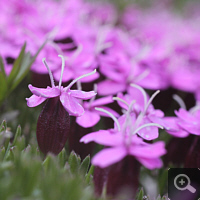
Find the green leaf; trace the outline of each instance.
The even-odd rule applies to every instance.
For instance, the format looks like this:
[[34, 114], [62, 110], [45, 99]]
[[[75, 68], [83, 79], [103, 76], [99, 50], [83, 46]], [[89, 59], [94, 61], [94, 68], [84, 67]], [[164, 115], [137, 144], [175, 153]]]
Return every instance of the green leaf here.
[[25, 53], [23, 57], [21, 64], [20, 62], [20, 67], [17, 74], [16, 75], [13, 80], [12, 84], [10, 88], [10, 91], [14, 90], [17, 86], [19, 84], [29, 71], [32, 62], [30, 53], [28, 52], [29, 53]]
[[7, 79], [9, 87], [11, 87], [13, 82], [13, 81], [17, 75], [20, 69], [21, 64], [25, 53], [26, 43], [25, 43], [22, 48], [19, 55], [15, 61], [13, 65], [12, 69]]
[[162, 196], [166, 191], [167, 186], [168, 174], [168, 170], [166, 169], [161, 169], [159, 174], [158, 179], [159, 192]]
[[18, 125], [14, 138], [12, 145], [15, 146], [17, 140], [21, 135], [21, 127], [22, 126]]
[[8, 90], [7, 81], [5, 77], [3, 72], [1, 70], [0, 73], [0, 104], [1, 104], [7, 95]]
[[63, 167], [64, 167], [66, 162], [66, 156], [67, 158], [66, 153], [66, 151], [64, 147], [63, 150], [58, 154], [58, 158], [60, 166]]
[[84, 160], [82, 162], [80, 166], [80, 171], [84, 173], [82, 174], [86, 175], [87, 172], [90, 164], [90, 156], [88, 156], [90, 155], [86, 156]]
[[5, 120], [4, 119], [0, 126], [0, 132], [5, 131], [7, 128], [7, 124]]
[[70, 168], [70, 170], [73, 174], [77, 172], [80, 167], [80, 164], [81, 160], [79, 156], [77, 156], [77, 155], [73, 150], [70, 154], [68, 161]]
[[4, 65], [2, 57], [0, 55], [0, 70], [5, 78], [6, 78], [5, 68]]
[[137, 200], [143, 200], [144, 193], [143, 188], [141, 188], [137, 196]]
[[85, 178], [87, 184], [90, 184], [91, 181], [93, 176], [94, 170], [94, 165], [91, 165], [91, 166], [86, 176], [86, 180]]

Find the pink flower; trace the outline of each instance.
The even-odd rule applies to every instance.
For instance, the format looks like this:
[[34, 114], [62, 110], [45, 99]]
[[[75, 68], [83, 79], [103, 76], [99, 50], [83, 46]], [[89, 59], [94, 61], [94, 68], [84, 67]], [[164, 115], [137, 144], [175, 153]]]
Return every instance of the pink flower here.
[[[152, 104], [151, 104], [156, 95], [159, 93], [159, 90], [154, 93], [149, 99], [149, 97], [143, 88], [137, 85], [133, 84], [131, 84], [132, 88], [131, 86], [128, 91], [129, 93], [125, 95], [123, 95], [120, 93], [118, 93], [117, 97], [114, 99], [118, 100], [118, 103], [123, 109], [128, 110], [130, 106], [131, 102], [135, 101], [132, 107], [131, 113], [135, 114], [134, 115], [133, 123], [135, 123], [134, 127], [136, 128], [139, 126], [149, 123], [156, 123], [165, 126], [164, 119], [164, 114], [161, 110], [155, 109], [154, 108]], [[140, 130], [137, 134], [144, 139], [148, 140], [152, 140], [158, 138], [159, 133], [158, 131], [158, 127], [154, 126], [150, 126], [152, 127], [146, 127]]]
[[[99, 144], [104, 145], [109, 147], [102, 150], [94, 156], [92, 160], [92, 164], [103, 168], [107, 167], [113, 164], [118, 162], [124, 158], [129, 155], [133, 156], [146, 167], [150, 169], [158, 168], [162, 166], [162, 162], [159, 157], [165, 154], [166, 152], [164, 148], [164, 142], [157, 142], [153, 144], [150, 144], [143, 142], [144, 141], [135, 134], [139, 132], [138, 131], [146, 127], [153, 126], [157, 126], [163, 128], [158, 124], [152, 123], [148, 123], [141, 126], [135, 128], [132, 121], [135, 117], [134, 115], [130, 115], [130, 111], [132, 106], [132, 104], [126, 114], [119, 118], [118, 121], [110, 112], [110, 116], [114, 119], [115, 123], [115, 129], [103, 130], [97, 131], [84, 136], [81, 138], [80, 142], [88, 143], [93, 141]], [[98, 110], [108, 113], [109, 112], [99, 108], [95, 108]]]
[[64, 68], [65, 60], [64, 62], [64, 57], [60, 56], [62, 59], [62, 68], [60, 81], [58, 86], [55, 86], [52, 74], [44, 59], [43, 58], [43, 62], [46, 66], [49, 72], [50, 76], [51, 83], [52, 87], [42, 88], [37, 88], [33, 86], [30, 83], [29, 87], [30, 91], [34, 94], [31, 97], [26, 99], [27, 101], [27, 105], [30, 107], [34, 107], [40, 104], [46, 100], [46, 99], [51, 98], [59, 97], [61, 103], [67, 112], [71, 115], [76, 116], [80, 116], [84, 113], [84, 109], [83, 108], [80, 104], [78, 100], [81, 99], [86, 100], [91, 98], [95, 96], [96, 94], [94, 91], [86, 92], [78, 90], [72, 90], [70, 89], [74, 83], [75, 83], [79, 80], [87, 76], [94, 74], [96, 70], [90, 73], [81, 76], [71, 82], [67, 87], [63, 88], [63, 86], [61, 86], [62, 82], [62, 77]]
[[115, 116], [118, 117], [119, 115], [118, 113], [108, 107], [102, 105], [107, 104], [114, 102], [113, 101], [112, 96], [108, 96], [106, 97], [100, 98], [96, 100], [92, 99], [91, 98], [90, 102], [83, 102], [82, 106], [83, 106], [85, 111], [83, 115], [79, 117], [76, 118], [76, 122], [81, 126], [85, 128], [87, 128], [91, 127], [95, 125], [99, 122], [100, 118], [100, 116], [103, 116], [108, 117], [108, 115], [102, 112], [95, 110], [96, 105], [97, 106], [106, 110], [110, 112]]
[[198, 104], [192, 108], [188, 111], [187, 112], [186, 107], [183, 101], [179, 96], [175, 95], [174, 94], [174, 99], [180, 104], [181, 108], [177, 111], [175, 111], [175, 113], [177, 117], [165, 117], [164, 121], [166, 130], [168, 133], [177, 137], [186, 137], [190, 135], [188, 134], [200, 135], [200, 107]]

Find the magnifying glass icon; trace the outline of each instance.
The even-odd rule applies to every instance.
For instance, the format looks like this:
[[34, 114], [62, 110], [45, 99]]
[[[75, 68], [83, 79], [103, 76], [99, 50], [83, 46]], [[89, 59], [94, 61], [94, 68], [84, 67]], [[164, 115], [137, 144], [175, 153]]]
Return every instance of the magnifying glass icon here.
[[174, 180], [174, 185], [177, 189], [182, 191], [187, 189], [188, 190], [192, 193], [195, 193], [196, 191], [196, 189], [190, 185], [191, 183], [190, 179], [187, 175], [183, 174], [180, 174], [176, 176]]

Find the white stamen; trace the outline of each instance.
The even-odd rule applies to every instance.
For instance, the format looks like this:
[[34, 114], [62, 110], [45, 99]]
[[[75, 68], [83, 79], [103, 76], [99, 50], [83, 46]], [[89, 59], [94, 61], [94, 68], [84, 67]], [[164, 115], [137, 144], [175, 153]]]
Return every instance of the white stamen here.
[[145, 114], [149, 106], [152, 102], [153, 100], [160, 91], [161, 90], [157, 90], [151, 97], [145, 107], [144, 112]]
[[180, 107], [186, 110], [186, 106], [182, 98], [176, 94], [174, 94], [173, 97], [174, 100], [178, 103]]
[[150, 72], [150, 70], [146, 69], [146, 70], [136, 77], [134, 81], [137, 82], [145, 78]]
[[[91, 98], [89, 102], [89, 107], [91, 107], [92, 102], [95, 100], [96, 96], [95, 96]], [[93, 89], [94, 92], [97, 93], [97, 84], [94, 84]]]
[[142, 94], [144, 98], [144, 109], [147, 104], [147, 95], [144, 89], [138, 85], [132, 83], [132, 84], [129, 85], [133, 87], [134, 87], [141, 91]]
[[197, 111], [200, 110], [200, 105], [196, 104], [198, 105], [196, 105], [192, 108], [190, 109], [190, 113], [193, 114]]
[[62, 55], [58, 55], [60, 58], [61, 56], [62, 61], [62, 65], [60, 78], [59, 83], [59, 89], [60, 89], [62, 82], [63, 75], [65, 64], [65, 59]]
[[137, 128], [132, 134], [135, 134], [142, 129], [146, 127], [152, 126], [156, 126], [162, 129], [164, 128], [160, 125], [156, 123], [148, 123], [146, 124], [145, 124]]
[[48, 44], [52, 46], [57, 52], [58, 54], [63, 55], [64, 53], [60, 47], [58, 47], [60, 46], [55, 43], [51, 41], [50, 40]]
[[79, 80], [88, 76], [92, 75], [96, 73], [96, 69], [91, 72], [83, 75], [73, 80], [64, 90], [65, 91], [66, 91], [71, 88], [73, 84], [77, 82]]
[[113, 119], [117, 126], [119, 133], [120, 131], [120, 125], [117, 119], [113, 114], [106, 110], [102, 108], [95, 107], [95, 111], [96, 110], [103, 112], [107, 114]]
[[99, 45], [99, 47], [97, 49], [97, 53], [99, 53], [106, 49], [110, 47], [112, 47], [113, 44], [110, 42], [107, 43]]
[[82, 90], [81, 82], [79, 81], [76, 82], [77, 88], [78, 90]]
[[127, 113], [130, 115], [130, 114], [133, 109], [133, 104], [136, 103], [136, 100], [133, 100], [133, 102], [132, 100], [128, 109]]
[[128, 108], [129, 106], [129, 104], [124, 100], [118, 97], [113, 97], [113, 100], [120, 101], [126, 105]]
[[52, 73], [47, 63], [46, 62], [46, 58], [43, 58], [42, 61], [44, 65], [45, 65], [47, 69], [49, 74], [52, 87], [55, 87], [55, 85]]

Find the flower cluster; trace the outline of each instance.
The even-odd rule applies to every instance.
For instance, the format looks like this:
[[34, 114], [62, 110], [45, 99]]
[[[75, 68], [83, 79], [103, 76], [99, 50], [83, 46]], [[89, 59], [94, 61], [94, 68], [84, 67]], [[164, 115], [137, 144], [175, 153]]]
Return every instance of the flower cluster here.
[[[93, 164], [103, 168], [115, 163], [121, 160], [128, 155], [132, 155], [145, 166], [150, 169], [158, 168], [162, 166], [162, 163], [159, 157], [165, 154], [164, 143], [162, 142], [157, 142], [153, 144], [149, 144], [143, 141], [142, 139], [152, 140], [158, 138], [158, 128], [164, 128], [157, 123], [151, 122], [151, 117], [156, 119], [160, 117], [158, 115], [154, 110], [151, 102], [155, 96], [155, 93], [147, 102], [147, 96], [144, 90], [136, 85], [132, 85], [140, 90], [144, 96], [143, 106], [138, 102], [133, 99], [130, 104], [126, 101], [118, 97], [116, 99], [127, 107], [127, 111], [121, 116], [117, 118], [113, 115], [107, 111], [101, 108], [96, 108], [96, 110], [102, 111], [107, 113], [113, 118], [115, 123], [113, 129], [106, 130], [102, 130], [85, 135], [80, 141], [87, 143], [93, 141], [102, 145], [109, 146], [112, 148], [107, 148], [101, 151], [93, 158], [92, 162]], [[134, 106], [142, 110], [138, 113], [134, 110]]]
[[[50, 152], [57, 155], [62, 149], [68, 138], [70, 150], [76, 150], [82, 159], [87, 155], [84, 151], [86, 146], [79, 148], [79, 141], [86, 144], [93, 142], [104, 145], [104, 149], [97, 153], [92, 159], [92, 163], [95, 167], [96, 172], [102, 175], [102, 179], [95, 174], [93, 178], [101, 180], [101, 190], [97, 189], [97, 182], [95, 186], [98, 191], [102, 191], [103, 183], [107, 183], [107, 190], [114, 194], [117, 189], [111, 186], [110, 181], [111, 174], [120, 173], [123, 167], [129, 165], [126, 176], [129, 177], [132, 165], [139, 174], [138, 166], [142, 165], [151, 170], [162, 167], [162, 156], [175, 150], [169, 145], [175, 144], [175, 149], [182, 149], [184, 145], [181, 139], [188, 139], [192, 134], [195, 138], [189, 142], [181, 163], [188, 167], [200, 167], [198, 156], [191, 156], [198, 154], [198, 149], [200, 130], [200, 83], [199, 79], [200, 73], [200, 58], [199, 54], [200, 46], [200, 39], [199, 12], [188, 15], [188, 9], [180, 15], [173, 13], [169, 7], [158, 4], [144, 10], [138, 6], [134, 5], [126, 7], [119, 15], [117, 9], [110, 3], [89, 2], [82, 0], [46, 0], [40, 1], [13, 0], [9, 1], [0, 1], [0, 40], [1, 44], [0, 53], [5, 69], [5, 73], [9, 75], [22, 46], [26, 42], [27, 49], [31, 55], [35, 54], [45, 41], [45, 45], [30, 68], [33, 83], [28, 86], [32, 93], [31, 97], [26, 99], [28, 107], [35, 107], [46, 101], [37, 123], [37, 139], [40, 149], [45, 155]], [[164, 112], [159, 109], [159, 105], [153, 105], [153, 100], [159, 92], [171, 92], [175, 93], [180, 92], [190, 92], [196, 102], [195, 106], [187, 110], [183, 101], [178, 96], [174, 97], [181, 106], [179, 110], [172, 109], [168, 113], [168, 108]], [[159, 141], [159, 129], [165, 129], [161, 132], [170, 140], [165, 150], [165, 141]], [[49, 75], [51, 81], [40, 80]], [[136, 176], [130, 176], [129, 183], [134, 180]], [[62, 63], [58, 58], [58, 54], [62, 58]], [[110, 120], [114, 119], [114, 127]], [[42, 60], [45, 65], [40, 65]], [[92, 148], [88, 152], [92, 154]]]
[[[197, 13], [186, 18], [178, 16], [165, 7], [160, 5], [155, 5], [144, 11], [140, 8], [136, 6], [130, 6], [122, 13], [121, 17], [118, 16], [116, 8], [112, 5], [108, 3], [96, 3], [86, 2], [82, 0], [62, 0], [58, 2], [50, 0], [40, 1], [19, 1], [13, 0], [5, 3], [3, 0], [0, 4], [1, 10], [0, 34], [1, 48], [0, 52], [6, 67], [6, 73], [9, 74], [13, 62], [17, 56], [23, 43], [26, 41], [28, 49], [33, 55], [45, 40], [48, 41], [31, 68], [32, 71], [39, 74], [48, 74], [48, 70], [40, 65], [41, 59], [47, 57], [54, 77], [57, 82], [60, 78], [60, 64], [57, 58], [58, 54], [63, 55], [66, 61], [66, 67], [63, 73], [63, 82], [67, 82], [96, 69], [98, 72], [88, 77], [81, 80], [81, 82], [90, 82], [98, 79], [100, 75], [104, 77], [98, 83], [98, 93], [101, 95], [111, 95], [128, 90], [131, 83], [137, 84], [147, 89], [165, 89], [171, 86], [172, 87], [186, 91], [194, 92], [198, 96], [199, 83], [198, 78], [200, 72], [198, 66], [200, 59], [198, 53], [200, 46], [198, 19]], [[13, 38], [13, 31], [15, 34]]]

